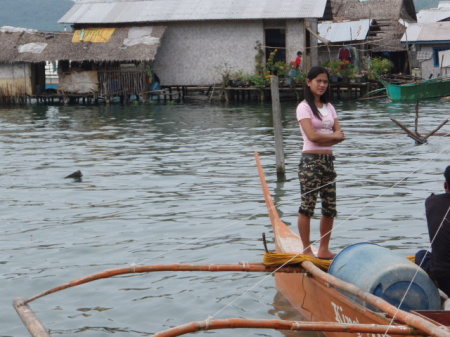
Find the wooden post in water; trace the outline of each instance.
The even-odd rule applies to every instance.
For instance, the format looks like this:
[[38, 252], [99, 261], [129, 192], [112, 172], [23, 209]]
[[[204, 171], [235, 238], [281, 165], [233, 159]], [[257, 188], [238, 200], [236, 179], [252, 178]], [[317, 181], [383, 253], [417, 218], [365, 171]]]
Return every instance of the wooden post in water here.
[[428, 135], [423, 136], [418, 132], [419, 110], [419, 103], [417, 100], [415, 108], [416, 115], [415, 120], [415, 131], [413, 132], [411, 131], [398, 121], [396, 119], [392, 118], [390, 119], [393, 121], [401, 128], [406, 132], [408, 136], [415, 140], [418, 145], [424, 144], [426, 143], [428, 138], [433, 135], [450, 120], [448, 119], [443, 122], [435, 129], [427, 134]]
[[274, 127], [275, 149], [276, 159], [277, 177], [285, 179], [285, 160], [283, 144], [282, 127], [282, 123], [281, 108], [279, 94], [279, 78], [276, 76], [271, 76], [271, 95], [272, 101], [273, 121]]

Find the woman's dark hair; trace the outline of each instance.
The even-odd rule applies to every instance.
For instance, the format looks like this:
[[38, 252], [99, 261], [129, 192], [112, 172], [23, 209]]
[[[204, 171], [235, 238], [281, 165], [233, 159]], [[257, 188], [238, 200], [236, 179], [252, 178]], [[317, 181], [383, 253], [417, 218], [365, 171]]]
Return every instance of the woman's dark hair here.
[[[312, 110], [314, 115], [319, 119], [322, 120], [321, 116], [314, 102], [314, 95], [311, 90], [306, 84], [304, 92], [305, 99], [308, 104]], [[326, 74], [329, 81], [329, 74], [327, 70], [323, 67], [317, 66], [313, 66], [309, 71], [307, 75], [307, 80], [312, 80], [321, 74]], [[324, 93], [320, 98], [320, 101], [326, 104], [330, 101], [329, 85]]]

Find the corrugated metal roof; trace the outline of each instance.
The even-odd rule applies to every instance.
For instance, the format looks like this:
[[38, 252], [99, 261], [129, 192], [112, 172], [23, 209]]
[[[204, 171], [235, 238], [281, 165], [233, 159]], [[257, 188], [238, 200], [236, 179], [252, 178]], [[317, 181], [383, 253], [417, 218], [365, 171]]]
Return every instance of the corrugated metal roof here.
[[450, 10], [450, 1], [441, 1], [438, 3], [438, 7], [439, 9], [444, 8], [449, 8]]
[[58, 21], [59, 23], [76, 24], [134, 23], [139, 22], [163, 22], [209, 20], [229, 20], [307, 18], [319, 18], [323, 16], [327, 0], [279, 0], [275, 1], [271, 0], [161, 0], [82, 0], [76, 2], [72, 8]]
[[449, 18], [450, 18], [450, 9], [446, 8], [444, 9], [428, 9], [422, 10], [417, 13], [417, 22], [420, 23], [431, 23], [436, 22], [443, 21]]
[[438, 23], [422, 24], [414, 24], [407, 28], [407, 29], [401, 40], [402, 43], [420, 43], [441, 42], [445, 42], [450, 41], [450, 22], [436, 22]]
[[368, 19], [352, 21], [335, 22], [331, 21], [326, 21], [319, 23], [318, 28], [318, 32], [321, 37], [323, 37], [331, 42], [337, 42], [358, 41], [365, 40], [369, 31], [372, 20]]

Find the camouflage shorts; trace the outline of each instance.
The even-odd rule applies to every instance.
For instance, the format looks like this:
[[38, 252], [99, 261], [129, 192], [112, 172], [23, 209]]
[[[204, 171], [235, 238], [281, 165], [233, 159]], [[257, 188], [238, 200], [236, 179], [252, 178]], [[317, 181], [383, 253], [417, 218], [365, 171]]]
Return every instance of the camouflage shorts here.
[[330, 155], [322, 155], [318, 154], [304, 153], [301, 160], [298, 173], [300, 182], [301, 198], [301, 205], [299, 209], [299, 213], [309, 216], [313, 216], [318, 196], [320, 194], [322, 209], [322, 215], [330, 217], [337, 217], [336, 204], [336, 187], [335, 180], [337, 176], [333, 165], [334, 156]]

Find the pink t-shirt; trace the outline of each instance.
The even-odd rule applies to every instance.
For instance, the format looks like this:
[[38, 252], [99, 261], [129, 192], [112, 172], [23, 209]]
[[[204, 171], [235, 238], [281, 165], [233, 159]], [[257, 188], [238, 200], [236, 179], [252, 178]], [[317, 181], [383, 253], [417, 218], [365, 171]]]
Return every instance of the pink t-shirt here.
[[303, 119], [311, 118], [312, 126], [315, 131], [327, 134], [333, 133], [334, 120], [337, 118], [337, 114], [334, 108], [330, 103], [324, 104], [323, 108], [319, 110], [322, 116], [322, 120], [319, 119], [314, 115], [312, 110], [306, 101], [302, 101], [298, 106], [296, 112], [297, 117], [303, 137], [304, 144], [303, 145], [303, 151], [326, 150], [331, 150], [333, 146], [322, 146], [318, 144], [311, 142], [306, 136], [301, 127], [300, 122]]

